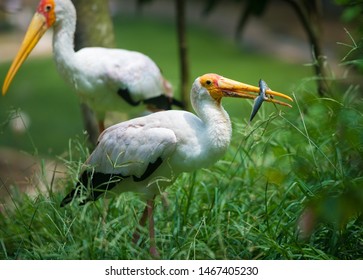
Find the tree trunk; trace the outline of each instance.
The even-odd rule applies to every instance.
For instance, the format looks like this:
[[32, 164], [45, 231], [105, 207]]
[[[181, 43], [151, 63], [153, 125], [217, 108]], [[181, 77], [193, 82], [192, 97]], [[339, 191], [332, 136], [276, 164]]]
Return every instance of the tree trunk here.
[[189, 85], [189, 67], [187, 51], [187, 42], [185, 28], [186, 30], [185, 23], [185, 0], [176, 0], [177, 27], [178, 39], [179, 55], [180, 67], [181, 93], [182, 101], [185, 105], [186, 109], [190, 109]]
[[330, 90], [330, 86], [328, 77], [326, 56], [323, 54], [321, 37], [322, 35], [320, 23], [321, 13], [320, 0], [284, 0], [290, 4], [295, 11], [299, 18], [306, 32], [310, 42], [312, 46], [312, 51], [315, 73], [318, 79], [317, 78], [318, 93], [321, 98], [328, 95]]
[[[109, 12], [108, 1], [102, 0], [72, 0], [75, 6], [77, 13], [77, 24], [75, 38], [75, 49], [76, 51], [82, 48], [95, 46], [102, 47], [115, 47], [115, 41], [112, 21]], [[86, 104], [81, 104], [81, 109], [85, 128], [92, 144], [96, 144], [99, 133], [97, 122], [93, 113]]]

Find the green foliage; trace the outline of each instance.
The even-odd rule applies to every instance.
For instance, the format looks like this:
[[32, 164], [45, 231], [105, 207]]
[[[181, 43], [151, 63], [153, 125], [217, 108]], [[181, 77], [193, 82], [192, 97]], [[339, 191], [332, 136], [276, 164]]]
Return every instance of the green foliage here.
[[[344, 62], [353, 66], [361, 73], [363, 73], [363, 20], [363, 1], [339, 0], [334, 1], [343, 7], [343, 12], [341, 16], [342, 20], [353, 25], [355, 29], [350, 31], [353, 33], [353, 36], [347, 31], [346, 31], [350, 41], [352, 41], [348, 43], [338, 43], [349, 48], [348, 54], [343, 58], [343, 62]], [[360, 39], [356, 41], [353, 37], [355, 35]], [[348, 61], [345, 60], [349, 57]]]
[[355, 20], [360, 21], [361, 21], [361, 16], [363, 12], [363, 1], [349, 0], [335, 0], [336, 3], [344, 7], [344, 10], [342, 15], [342, 19], [348, 22], [355, 21]]

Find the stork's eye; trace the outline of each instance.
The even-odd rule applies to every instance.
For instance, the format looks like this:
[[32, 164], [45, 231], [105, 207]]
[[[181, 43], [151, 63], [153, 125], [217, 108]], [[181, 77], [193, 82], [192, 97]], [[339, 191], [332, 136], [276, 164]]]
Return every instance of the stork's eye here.
[[45, 12], [50, 12], [52, 9], [52, 5], [49, 4], [44, 7]]

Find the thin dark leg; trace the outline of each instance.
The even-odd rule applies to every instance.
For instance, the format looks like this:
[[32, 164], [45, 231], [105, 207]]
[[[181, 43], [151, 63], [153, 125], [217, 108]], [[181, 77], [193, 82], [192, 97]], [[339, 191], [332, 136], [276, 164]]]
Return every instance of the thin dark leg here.
[[139, 221], [139, 225], [135, 230], [134, 234], [133, 235], [133, 243], [137, 243], [140, 237], [140, 233], [138, 227], [143, 227], [145, 226], [148, 213], [148, 204], [147, 204]]
[[160, 258], [160, 256], [157, 250], [156, 245], [155, 237], [154, 222], [153, 216], [154, 204], [154, 199], [151, 199], [150, 201], [149, 199], [147, 203], [149, 228], [150, 240], [150, 253], [152, 257], [156, 258]]

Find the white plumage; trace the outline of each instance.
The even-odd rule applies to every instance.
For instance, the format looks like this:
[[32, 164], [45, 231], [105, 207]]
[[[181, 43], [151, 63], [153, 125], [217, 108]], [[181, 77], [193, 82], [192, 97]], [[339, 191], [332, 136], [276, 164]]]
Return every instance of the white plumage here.
[[89, 105], [96, 114], [101, 130], [105, 129], [103, 124], [106, 111], [124, 111], [137, 106], [144, 111], [145, 106], [139, 106], [144, 103], [150, 110], [170, 109], [172, 105], [183, 106], [180, 102], [172, 98], [172, 89], [170, 83], [164, 78], [157, 65], [147, 56], [138, 52], [126, 50], [95, 47], [84, 48], [76, 52], [74, 50], [74, 36], [76, 24], [76, 11], [70, 0], [41, 0], [17, 56], [16, 56], [5, 80], [2, 91], [5, 94], [14, 76], [31, 51], [48, 28], [54, 26], [53, 43], [53, 50], [57, 68], [62, 76], [76, 91], [79, 95], [81, 100]]
[[[181, 172], [188, 172], [211, 165], [224, 155], [229, 145], [232, 132], [230, 118], [221, 105], [221, 97], [256, 98], [251, 92], [259, 92], [259, 88], [251, 86], [225, 78], [216, 74], [206, 74], [196, 79], [191, 90], [191, 101], [197, 115], [184, 111], [173, 110], [155, 113], [144, 117], [137, 118], [111, 126], [100, 135], [98, 144], [86, 163], [86, 169], [80, 177], [80, 181], [77, 185], [65, 198], [61, 204], [63, 206], [72, 201], [74, 197], [80, 197], [81, 204], [97, 199], [101, 195], [106, 193], [117, 193], [129, 191], [140, 193], [148, 203], [140, 222], [141, 225], [145, 224], [146, 214], [149, 218], [150, 227], [151, 253], [157, 255], [154, 238], [152, 215], [154, 197], [161, 192], [176, 179]], [[288, 96], [269, 90], [269, 94], [293, 100]], [[138, 240], [138, 234], [134, 234], [134, 240]], [[279, 102], [279, 104], [288, 105], [285, 103]]]

